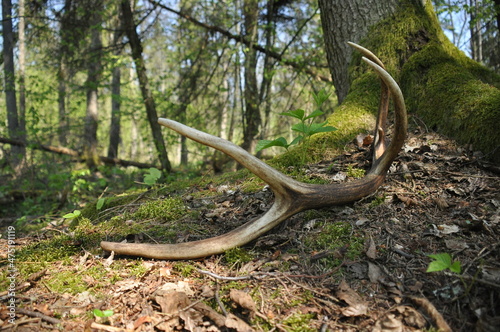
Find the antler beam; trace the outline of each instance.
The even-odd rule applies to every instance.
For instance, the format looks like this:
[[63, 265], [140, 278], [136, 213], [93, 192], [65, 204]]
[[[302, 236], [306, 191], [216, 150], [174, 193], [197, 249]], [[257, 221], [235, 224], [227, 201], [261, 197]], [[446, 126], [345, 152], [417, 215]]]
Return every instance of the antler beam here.
[[[203, 240], [176, 244], [146, 244], [101, 242], [101, 246], [104, 250], [113, 251], [117, 254], [162, 259], [192, 259], [222, 253], [226, 250], [246, 244], [264, 234], [289, 217], [304, 210], [344, 204], [355, 201], [374, 192], [382, 183], [392, 162], [397, 156], [405, 140], [407, 129], [407, 116], [403, 96], [399, 87], [395, 81], [385, 70], [381, 61], [367, 49], [352, 43], [348, 43], [364, 55], [363, 60], [374, 69], [382, 82], [381, 97], [375, 131], [375, 139], [373, 145], [374, 156], [371, 169], [364, 178], [343, 184], [320, 185], [301, 183], [281, 173], [238, 146], [221, 138], [213, 136], [168, 119], [160, 118], [159, 123], [193, 140], [221, 151], [230, 156], [268, 184], [275, 195], [275, 200], [271, 208], [259, 218], [249, 222], [225, 234]], [[390, 144], [386, 145], [385, 130], [390, 94], [394, 101], [395, 125], [394, 135]]]

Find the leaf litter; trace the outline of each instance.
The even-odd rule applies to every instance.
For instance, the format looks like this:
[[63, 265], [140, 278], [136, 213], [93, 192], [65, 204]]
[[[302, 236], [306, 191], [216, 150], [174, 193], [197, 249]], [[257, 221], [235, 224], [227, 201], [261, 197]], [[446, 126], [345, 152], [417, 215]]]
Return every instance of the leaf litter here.
[[[0, 329], [7, 331], [205, 331], [422, 331], [432, 327], [445, 331], [498, 331], [500, 326], [500, 177], [493, 166], [475, 158], [473, 152], [437, 135], [417, 128], [410, 136], [382, 187], [374, 194], [350, 205], [299, 214], [243, 249], [252, 255], [247, 262], [227, 262], [223, 254], [185, 263], [108, 256], [99, 258], [84, 251], [74, 257], [75, 264], [51, 263], [27, 280], [18, 283], [16, 303], [18, 309], [16, 323], [10, 325], [5, 304], [0, 309]], [[273, 196], [266, 190], [246, 194], [230, 183], [213, 189], [217, 196], [202, 199], [186, 198], [192, 209], [201, 209], [197, 222], [209, 228], [210, 233], [219, 234], [267, 211]], [[348, 167], [365, 167], [369, 156], [365, 136], [359, 135], [345, 155], [307, 167], [309, 177], [339, 182], [350, 181]], [[350, 246], [322, 248], [312, 245], [309, 239], [324, 233], [327, 226], [337, 221], [351, 225], [351, 236], [364, 238], [364, 247], [356, 256], [350, 256]], [[81, 277], [88, 290], [77, 292], [50, 289], [49, 283], [57, 274], [68, 271]], [[461, 274], [445, 271], [426, 273], [432, 254], [448, 253], [462, 268]], [[93, 317], [90, 313], [95, 309], [114, 312], [110, 317]], [[132, 273], [127, 264], [141, 264], [142, 274]], [[24, 245], [36, 242], [38, 237], [30, 236], [18, 240]], [[94, 277], [88, 273], [91, 269], [103, 271], [104, 277]], [[179, 234], [180, 240], [193, 240], [192, 236]], [[1, 292], [2, 299], [7, 299], [7, 292]], [[216, 209], [204, 208], [212, 204]]]

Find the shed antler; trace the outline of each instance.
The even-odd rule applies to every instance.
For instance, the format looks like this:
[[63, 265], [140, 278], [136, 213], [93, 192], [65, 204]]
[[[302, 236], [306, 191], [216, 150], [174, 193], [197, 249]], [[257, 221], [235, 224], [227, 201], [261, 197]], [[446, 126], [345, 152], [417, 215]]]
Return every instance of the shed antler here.
[[[385, 70], [379, 59], [368, 50], [358, 45], [349, 43], [364, 55], [363, 60], [373, 68], [381, 79], [382, 84], [381, 101], [375, 129], [375, 139], [373, 145], [374, 156], [371, 169], [364, 178], [347, 183], [341, 184], [322, 185], [301, 183], [281, 173], [268, 165], [233, 143], [197, 130], [171, 120], [160, 118], [159, 123], [193, 140], [221, 151], [233, 158], [267, 183], [275, 194], [275, 200], [271, 208], [259, 218], [249, 222], [225, 234], [207, 239], [185, 243], [171, 244], [143, 244], [102, 242], [101, 246], [104, 250], [113, 251], [117, 254], [163, 259], [192, 259], [221, 253], [229, 249], [243, 245], [257, 238], [291, 216], [304, 210], [343, 204], [357, 200], [372, 193], [381, 185], [392, 162], [398, 154], [405, 140], [407, 129], [407, 118], [404, 100], [400, 89], [395, 81]], [[395, 130], [391, 143], [386, 146], [384, 129], [387, 116], [389, 94], [393, 97], [395, 113]]]

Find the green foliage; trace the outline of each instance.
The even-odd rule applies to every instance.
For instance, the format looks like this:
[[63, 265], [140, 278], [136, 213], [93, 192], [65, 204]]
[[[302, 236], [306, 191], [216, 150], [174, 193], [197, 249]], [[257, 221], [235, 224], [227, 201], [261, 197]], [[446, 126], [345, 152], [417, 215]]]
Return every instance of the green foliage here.
[[328, 98], [331, 94], [326, 93], [323, 88], [318, 94], [312, 93], [316, 109], [311, 114], [307, 115], [304, 109], [298, 109], [287, 112], [282, 112], [281, 115], [291, 117], [299, 120], [300, 122], [292, 126], [291, 129], [299, 134], [289, 144], [284, 137], [280, 137], [274, 140], [260, 140], [257, 144], [256, 151], [258, 151], [275, 146], [284, 148], [288, 150], [290, 146], [292, 146], [307, 140], [312, 136], [319, 133], [331, 132], [336, 130], [336, 128], [327, 125], [328, 121], [320, 123], [313, 123], [312, 120], [313, 119], [324, 114], [321, 110], [322, 105]]
[[156, 168], [150, 168], [146, 174], [144, 176], [144, 183], [148, 185], [148, 186], [152, 186], [155, 185], [160, 178], [162, 174], [161, 171]]
[[63, 215], [63, 218], [71, 220], [75, 219], [81, 216], [81, 211], [79, 210], [74, 210], [73, 212]]
[[113, 310], [106, 310], [102, 311], [98, 309], [94, 309], [92, 312], [95, 317], [105, 318], [110, 317], [114, 314]]
[[448, 269], [452, 272], [459, 274], [461, 273], [461, 265], [460, 261], [453, 261], [451, 255], [448, 253], [441, 253], [437, 254], [433, 254], [427, 255], [435, 260], [430, 262], [426, 272], [437, 272], [442, 271]]

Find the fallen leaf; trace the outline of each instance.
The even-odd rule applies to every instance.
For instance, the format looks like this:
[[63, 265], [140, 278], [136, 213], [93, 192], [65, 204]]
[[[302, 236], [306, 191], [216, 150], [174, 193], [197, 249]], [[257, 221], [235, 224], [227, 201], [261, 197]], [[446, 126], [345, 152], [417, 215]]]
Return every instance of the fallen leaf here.
[[345, 316], [355, 316], [366, 315], [368, 307], [366, 302], [362, 300], [362, 299], [357, 293], [353, 291], [345, 281], [343, 281], [339, 284], [339, 288], [336, 294], [337, 298], [346, 302], [349, 306], [345, 308], [342, 308], [342, 314]]
[[234, 289], [230, 289], [230, 297], [232, 301], [233, 301], [243, 308], [248, 310], [253, 314], [256, 310], [256, 305], [254, 301], [249, 294], [243, 291]]
[[177, 314], [180, 309], [187, 307], [190, 303], [188, 296], [183, 292], [169, 292], [161, 295], [155, 296], [155, 300], [160, 306], [163, 313], [172, 315], [173, 314]]
[[370, 262], [368, 262], [368, 276], [370, 280], [370, 282], [374, 283], [378, 283], [380, 281], [384, 278], [384, 274], [381, 269], [381, 268], [377, 266], [377, 265]]
[[228, 315], [225, 320], [225, 325], [227, 328], [231, 328], [236, 330], [239, 332], [253, 332], [254, 330], [245, 322], [243, 320], [232, 314], [228, 314]]
[[367, 244], [367, 249], [365, 253], [366, 254], [368, 258], [375, 259], [376, 259], [377, 253], [376, 247], [375, 243], [373, 239], [370, 234], [368, 239], [366, 240]]

